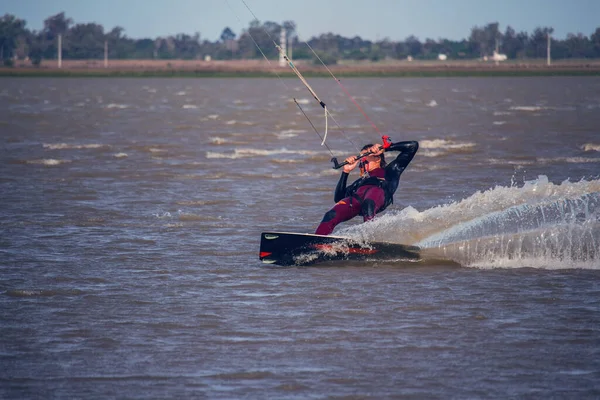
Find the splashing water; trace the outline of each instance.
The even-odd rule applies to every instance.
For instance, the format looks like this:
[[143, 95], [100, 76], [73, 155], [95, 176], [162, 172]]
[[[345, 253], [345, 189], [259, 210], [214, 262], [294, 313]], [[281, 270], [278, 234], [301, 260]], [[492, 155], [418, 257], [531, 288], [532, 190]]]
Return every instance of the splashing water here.
[[520, 187], [513, 185], [508, 187], [498, 186], [483, 192], [478, 192], [460, 201], [434, 207], [420, 212], [410, 206], [396, 213], [388, 213], [368, 223], [353, 226], [340, 230], [339, 234], [361, 240], [383, 241], [416, 245], [463, 265], [481, 268], [517, 268], [528, 267], [552, 269], [573, 268], [600, 269], [600, 180], [565, 181], [557, 185], [549, 182], [547, 176], [540, 176], [535, 180], [526, 182]]

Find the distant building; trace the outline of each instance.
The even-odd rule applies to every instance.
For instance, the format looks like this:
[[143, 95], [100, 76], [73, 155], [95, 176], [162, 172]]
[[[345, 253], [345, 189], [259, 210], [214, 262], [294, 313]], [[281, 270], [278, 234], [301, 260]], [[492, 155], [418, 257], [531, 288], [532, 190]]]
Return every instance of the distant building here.
[[442, 61], [446, 61], [448, 57], [446, 56], [448, 55], [443, 54], [439, 54], [438, 56], [438, 60]]
[[499, 52], [495, 51], [493, 53], [492, 60], [497, 62], [499, 61], [503, 61], [507, 60], [507, 55], [498, 53]]

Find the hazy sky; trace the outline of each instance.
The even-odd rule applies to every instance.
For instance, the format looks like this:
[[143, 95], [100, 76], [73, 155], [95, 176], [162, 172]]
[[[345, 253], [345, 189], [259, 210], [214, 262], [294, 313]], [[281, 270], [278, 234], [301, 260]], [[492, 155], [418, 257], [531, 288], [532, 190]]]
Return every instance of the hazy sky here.
[[[281, 23], [286, 20], [295, 20], [301, 40], [306, 40], [313, 36], [330, 32], [347, 37], [359, 36], [364, 39], [375, 40], [387, 38], [393, 41], [400, 41], [413, 34], [421, 40], [445, 38], [458, 40], [469, 37], [472, 26], [482, 26], [491, 22], [499, 22], [502, 32], [508, 24], [518, 31], [532, 33], [537, 26], [553, 26], [555, 38], [563, 39], [570, 33], [581, 33], [588, 36], [600, 26], [600, 0], [279, 0], [244, 0], [261, 22], [270, 21]], [[192, 34], [199, 31], [202, 39], [216, 41], [225, 27], [230, 27], [237, 35], [248, 26], [253, 17], [241, 0], [15, 0], [0, 0], [0, 16], [9, 13], [26, 20], [28, 29], [40, 30], [43, 25], [43, 20], [62, 11], [76, 23], [94, 22], [103, 25], [106, 31], [116, 26], [124, 27], [126, 36], [134, 38], [153, 38], [181, 33]]]

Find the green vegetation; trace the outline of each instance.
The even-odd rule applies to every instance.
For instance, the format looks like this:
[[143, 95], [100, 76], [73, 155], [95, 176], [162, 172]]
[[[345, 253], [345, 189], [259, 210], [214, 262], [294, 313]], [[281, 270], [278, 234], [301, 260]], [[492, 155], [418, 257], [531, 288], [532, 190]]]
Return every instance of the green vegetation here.
[[[218, 41], [201, 40], [199, 32], [192, 35], [182, 33], [168, 37], [133, 39], [126, 36], [122, 27], [115, 27], [106, 32], [102, 25], [92, 23], [76, 24], [62, 12], [46, 19], [40, 32], [27, 30], [25, 21], [8, 14], [0, 18], [0, 60], [9, 67], [15, 64], [14, 60], [30, 59], [33, 65], [40, 65], [45, 60], [56, 60], [58, 51], [58, 37], [62, 37], [62, 60], [103, 59], [106, 48], [110, 60], [197, 60], [210, 56], [212, 60], [238, 60], [263, 58], [254, 44], [255, 40], [268, 57], [274, 60], [278, 55], [272, 39], [278, 40], [282, 28], [286, 29], [295, 60], [315, 60], [315, 55], [307, 46], [300, 42], [295, 33], [296, 25], [292, 20], [282, 23], [253, 21], [239, 36], [228, 27], [224, 28]], [[554, 29], [549, 27], [539, 27], [531, 34], [516, 31], [509, 26], [501, 33], [498, 22], [494, 22], [481, 27], [472, 28], [470, 37], [459, 41], [426, 39], [423, 43], [412, 35], [399, 43], [385, 39], [374, 42], [357, 37], [347, 38], [330, 33], [311, 38], [308, 43], [329, 66], [345, 60], [366, 61], [403, 60], [409, 57], [415, 60], [433, 60], [443, 53], [450, 60], [472, 60], [491, 55], [496, 49], [510, 60], [545, 58], [549, 37]], [[577, 58], [582, 59], [600, 58], [600, 27], [588, 37], [582, 34], [570, 34], [563, 40], [551, 38], [552, 60]]]

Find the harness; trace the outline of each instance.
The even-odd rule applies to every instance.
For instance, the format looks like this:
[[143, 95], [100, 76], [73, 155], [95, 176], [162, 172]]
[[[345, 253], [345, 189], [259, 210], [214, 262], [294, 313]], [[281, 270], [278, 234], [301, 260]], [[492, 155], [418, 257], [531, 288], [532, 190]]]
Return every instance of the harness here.
[[[386, 209], [389, 205], [393, 203], [393, 198], [389, 194], [387, 181], [383, 178], [379, 178], [374, 176], [369, 176], [368, 173], [366, 175], [356, 181], [346, 189], [346, 196], [357, 200], [361, 209], [365, 200], [366, 194], [372, 189], [370, 188], [364, 192], [362, 197], [357, 194], [358, 188], [365, 186], [369, 186], [381, 188], [385, 194], [385, 200], [384, 205], [377, 211], [380, 212]], [[350, 206], [352, 207], [352, 202], [350, 202]]]

